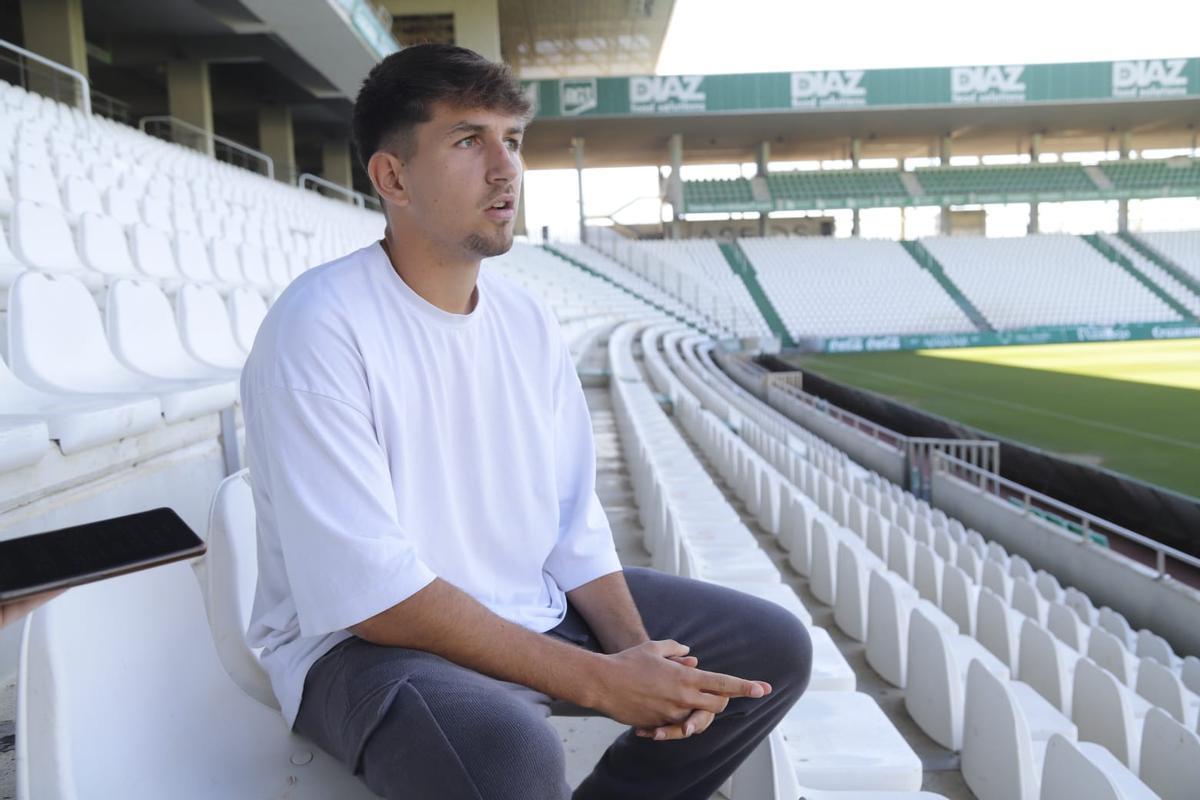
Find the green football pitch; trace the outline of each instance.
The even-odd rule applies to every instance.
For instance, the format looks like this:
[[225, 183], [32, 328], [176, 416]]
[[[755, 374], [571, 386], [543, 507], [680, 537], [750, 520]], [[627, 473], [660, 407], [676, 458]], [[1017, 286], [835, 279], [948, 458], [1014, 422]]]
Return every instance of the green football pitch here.
[[1180, 340], [1006, 347], [833, 355], [795, 355], [788, 359], [798, 367], [859, 388], [866, 389], [997, 436], [1017, 441], [1070, 459], [1099, 466], [1200, 498], [1200, 340]]

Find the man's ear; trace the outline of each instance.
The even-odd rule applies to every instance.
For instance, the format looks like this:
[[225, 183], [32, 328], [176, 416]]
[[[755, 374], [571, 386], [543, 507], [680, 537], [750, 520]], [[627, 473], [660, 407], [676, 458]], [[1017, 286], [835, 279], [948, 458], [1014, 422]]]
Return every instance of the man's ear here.
[[405, 164], [395, 155], [386, 151], [381, 150], [374, 153], [369, 160], [367, 166], [367, 173], [376, 191], [384, 201], [398, 207], [408, 205], [409, 201], [404, 173]]

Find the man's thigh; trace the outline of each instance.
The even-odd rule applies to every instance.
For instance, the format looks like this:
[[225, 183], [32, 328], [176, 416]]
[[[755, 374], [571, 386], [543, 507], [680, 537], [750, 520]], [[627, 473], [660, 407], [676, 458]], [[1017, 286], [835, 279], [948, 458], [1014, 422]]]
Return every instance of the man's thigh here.
[[543, 798], [554, 800], [569, 797], [561, 742], [549, 722], [549, 698], [533, 689], [489, 677], [423, 651], [377, 646], [354, 637], [333, 649], [310, 668], [295, 729], [340, 759], [380, 796], [415, 798]]

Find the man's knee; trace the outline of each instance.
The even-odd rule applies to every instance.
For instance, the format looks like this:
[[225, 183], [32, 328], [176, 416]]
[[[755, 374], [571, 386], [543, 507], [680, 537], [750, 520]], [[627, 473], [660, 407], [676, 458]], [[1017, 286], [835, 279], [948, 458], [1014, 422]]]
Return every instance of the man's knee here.
[[755, 660], [756, 665], [761, 665], [762, 674], [748, 675], [743, 677], [764, 680], [772, 684], [773, 692], [784, 692], [798, 698], [807, 688], [811, 675], [813, 654], [811, 637], [806, 627], [794, 614], [775, 604], [763, 601], [753, 623], [754, 637], [759, 644]]

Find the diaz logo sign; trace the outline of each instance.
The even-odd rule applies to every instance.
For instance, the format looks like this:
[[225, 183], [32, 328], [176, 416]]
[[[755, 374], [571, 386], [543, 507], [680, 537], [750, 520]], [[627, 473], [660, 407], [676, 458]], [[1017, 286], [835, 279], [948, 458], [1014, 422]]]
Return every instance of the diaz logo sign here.
[[790, 77], [791, 91], [791, 104], [793, 108], [840, 106], [867, 106], [867, 90], [862, 84], [865, 72], [861, 70], [836, 70], [834, 71], [819, 71], [793, 72]]
[[1154, 59], [1135, 61], [1117, 61], [1112, 63], [1112, 96], [1121, 98], [1185, 96], [1188, 91], [1188, 78], [1184, 73], [1187, 63], [1186, 59]]
[[629, 78], [630, 109], [632, 113], [659, 113], [704, 112], [707, 107], [706, 93], [701, 88], [705, 76], [694, 75], [690, 76], [655, 76], [635, 77]]
[[1026, 68], [1021, 65], [994, 65], [990, 66], [962, 67], [951, 67], [951, 103], [997, 103], [1024, 102], [1026, 98], [1026, 85], [1021, 79]]
[[563, 116], [572, 116], [579, 115], [596, 108], [598, 104], [598, 96], [597, 83], [595, 77], [590, 79], [564, 79], [559, 82], [560, 112]]

